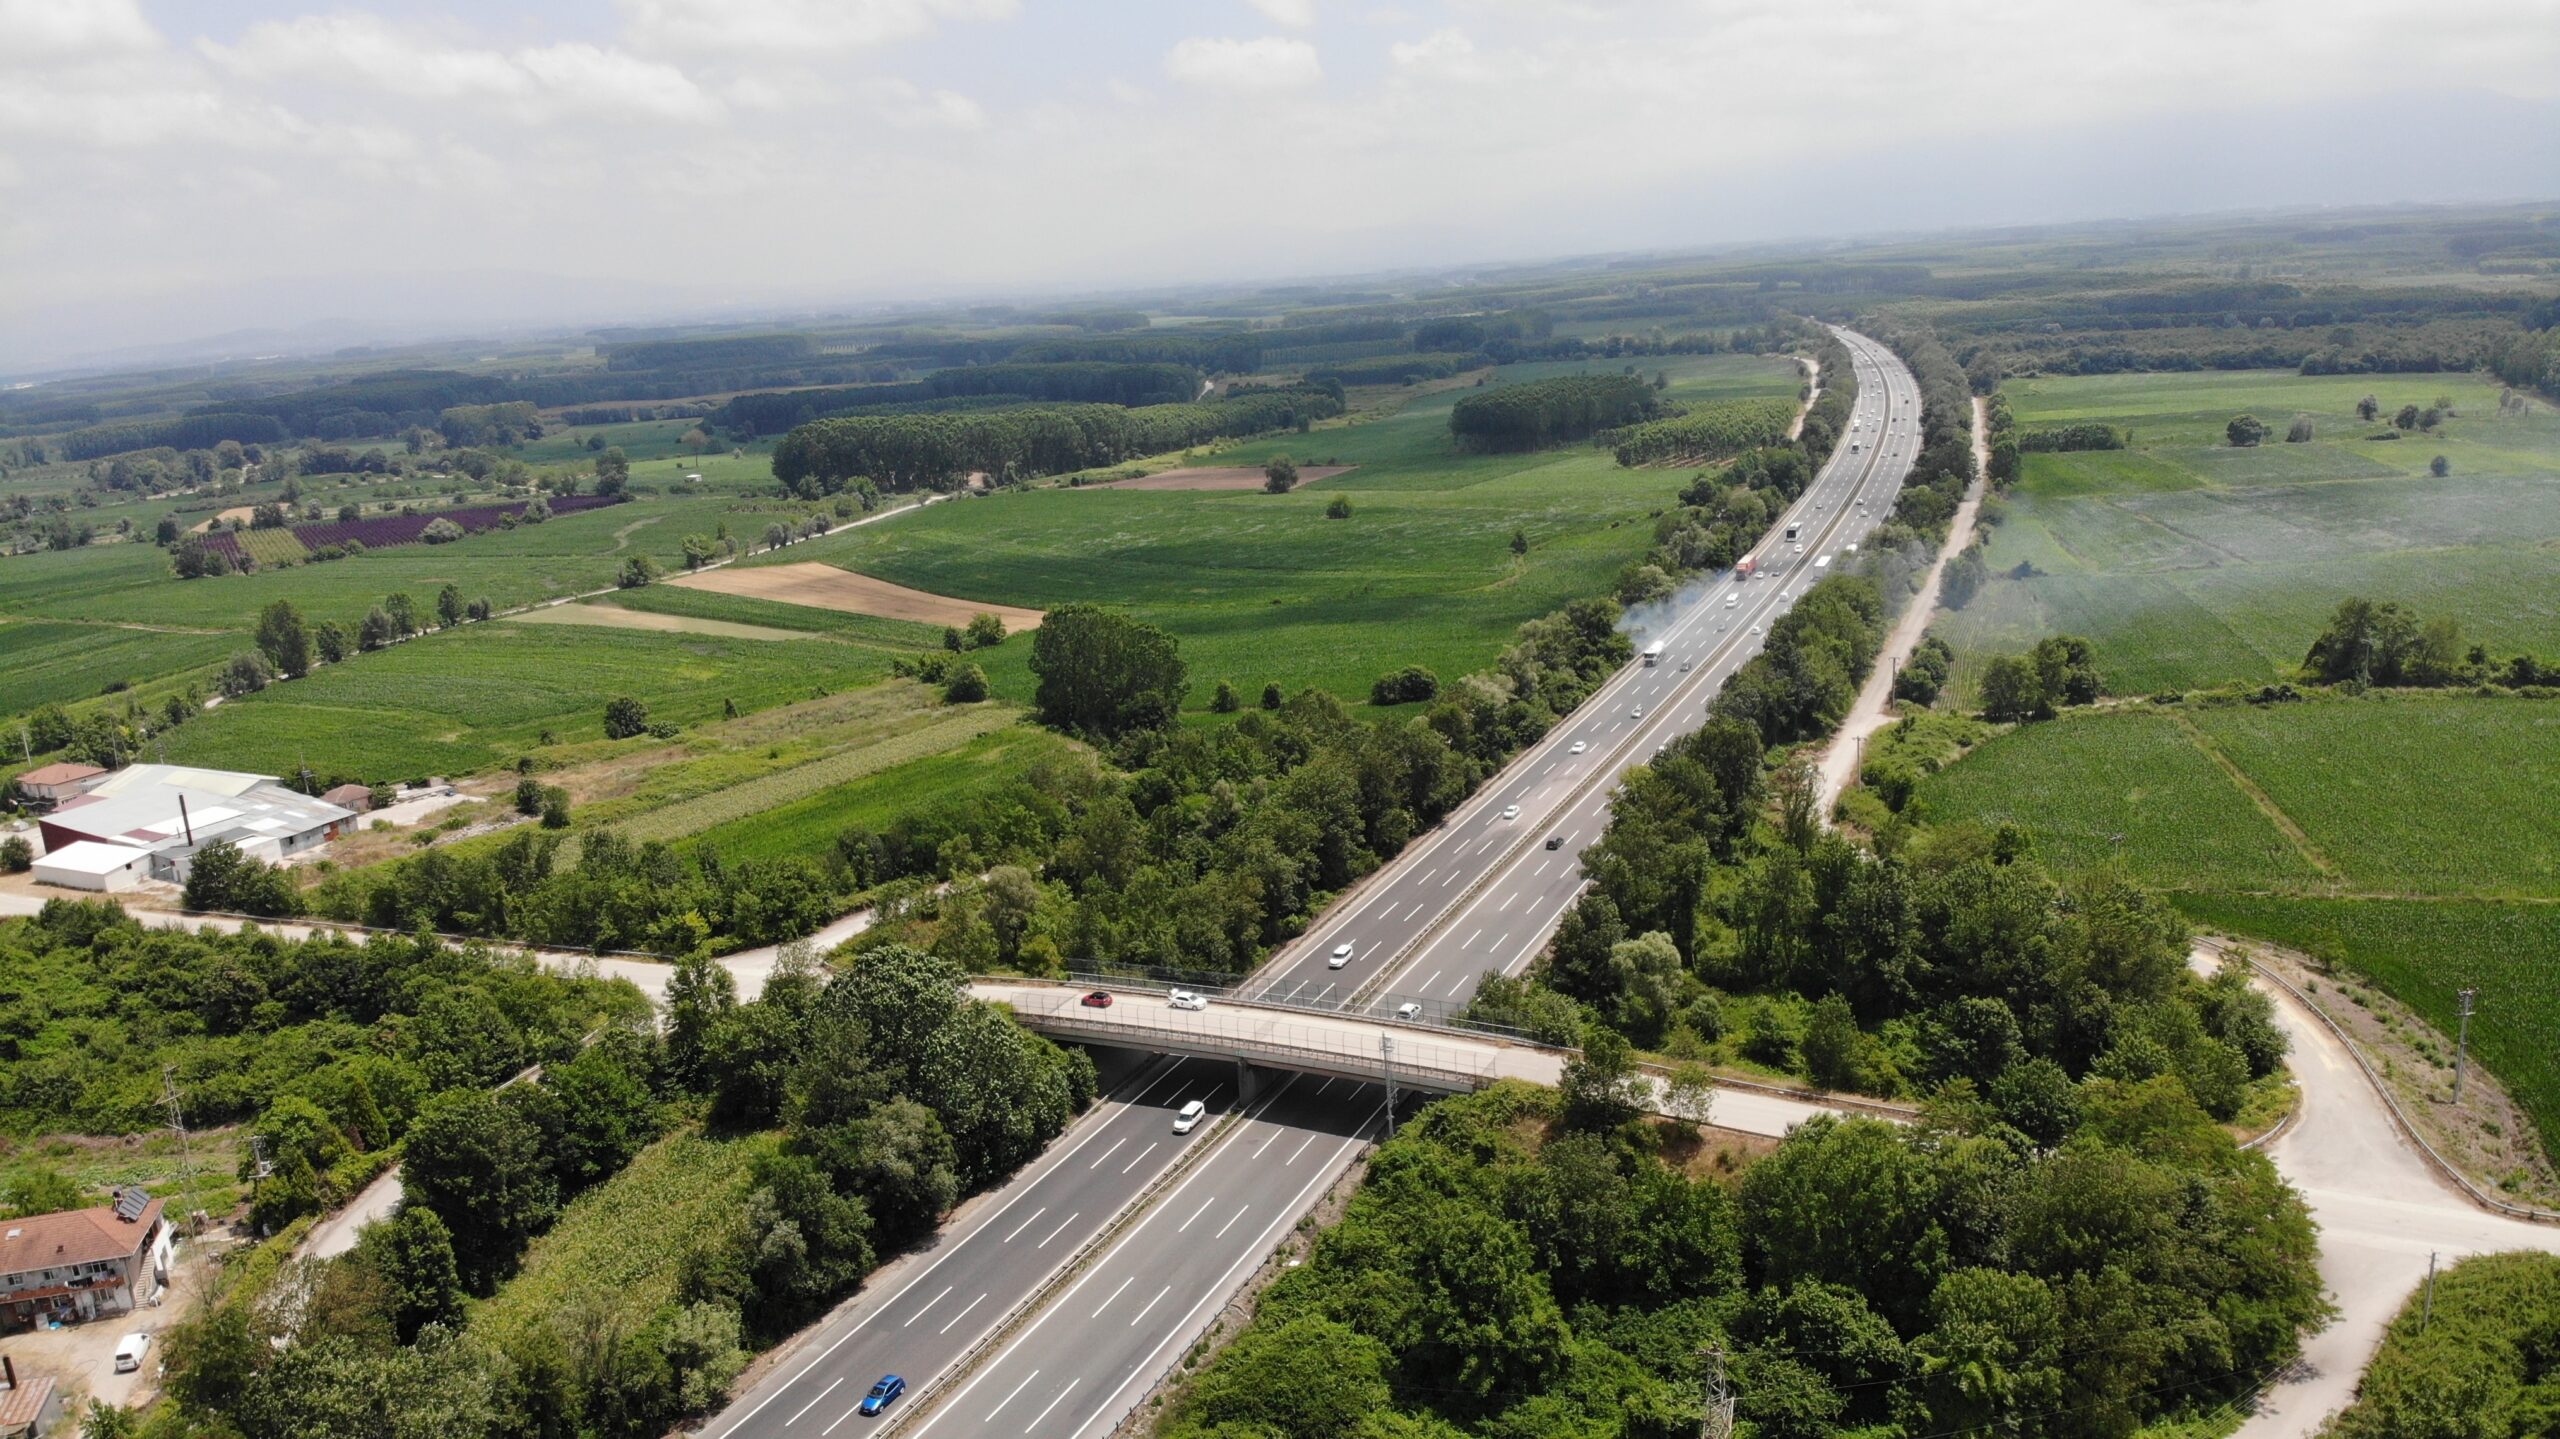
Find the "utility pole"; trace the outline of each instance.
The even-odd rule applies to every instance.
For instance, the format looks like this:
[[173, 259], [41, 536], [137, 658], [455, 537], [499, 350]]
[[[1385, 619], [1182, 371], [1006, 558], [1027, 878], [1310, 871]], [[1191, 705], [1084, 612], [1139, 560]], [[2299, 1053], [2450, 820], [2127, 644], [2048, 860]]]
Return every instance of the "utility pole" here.
[[1720, 1344], [1707, 1346], [1698, 1352], [1705, 1371], [1704, 1384], [1705, 1405], [1700, 1439], [1730, 1439], [1734, 1432], [1736, 1399], [1729, 1389], [1724, 1353]]
[[192, 1156], [191, 1141], [183, 1117], [182, 1107], [174, 1079], [175, 1065], [167, 1064], [163, 1069], [164, 1099], [170, 1118], [170, 1122], [180, 1141], [186, 1179], [182, 1193], [185, 1199], [185, 1211], [181, 1222], [191, 1225], [196, 1207], [193, 1202], [196, 1192], [196, 1169]]
[[2452, 1099], [2454, 1104], [2460, 1104], [2467, 1054], [2467, 1037], [2476, 989], [2464, 988], [2457, 994], [2460, 1002], [2459, 1018], [2460, 1022]]
[[2431, 1250], [2422, 1311], [2421, 1334], [2425, 1332], [2431, 1322], [2433, 1296], [2436, 1283], [2437, 1253]]
[[1392, 1036], [1381, 1033], [1382, 1070], [1387, 1099], [1386, 1118], [1388, 1137], [1393, 1138], [1395, 1130], [1395, 1113], [1397, 1100], [1392, 1057]]

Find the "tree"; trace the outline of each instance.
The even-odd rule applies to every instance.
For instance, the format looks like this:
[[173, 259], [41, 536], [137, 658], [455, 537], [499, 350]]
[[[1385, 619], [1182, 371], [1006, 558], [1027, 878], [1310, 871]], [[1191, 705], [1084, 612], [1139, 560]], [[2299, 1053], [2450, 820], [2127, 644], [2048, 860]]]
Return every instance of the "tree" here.
[[1222, 714], [1234, 713], [1241, 709], [1241, 698], [1232, 680], [1222, 678], [1218, 683], [1211, 704], [1211, 712]]
[[1352, 506], [1347, 496], [1336, 495], [1328, 503], [1324, 513], [1327, 519], [1348, 519], [1352, 513]]
[[712, 1077], [705, 1064], [715, 1033], [737, 1005], [735, 982], [730, 973], [706, 952], [698, 952], [678, 961], [668, 979], [665, 1004], [665, 1045], [669, 1077], [689, 1091], [699, 1092], [707, 1088]]
[[681, 545], [684, 566], [689, 571], [699, 570], [718, 555], [718, 542], [710, 536], [697, 533], [684, 536]]
[[2396, 413], [2392, 422], [2397, 429], [2404, 431], [2412, 430], [2418, 427], [2422, 414], [2420, 407], [2412, 403], [2403, 405]]
[[538, 1130], [528, 1119], [484, 1089], [468, 1086], [445, 1090], [426, 1101], [409, 1129], [402, 1162], [406, 1202], [433, 1212], [447, 1227], [460, 1276], [471, 1292], [487, 1295], [514, 1265], [524, 1246], [550, 1221], [556, 1209], [556, 1190]]
[[2314, 423], [2307, 417], [2296, 417], [2289, 425], [2285, 438], [2287, 443], [2301, 443], [2311, 441], [2314, 437]]
[[1529, 541], [1524, 529], [1515, 528], [1510, 544], [1510, 550], [1517, 557], [1525, 557], [1529, 549]]
[[2041, 717], [2048, 713], [2042, 683], [2032, 662], [2026, 656], [2000, 656], [1986, 667], [1980, 685], [1980, 700], [1985, 718], [1995, 722], [2013, 722]]
[[618, 447], [609, 447], [600, 453], [594, 463], [597, 480], [595, 494], [607, 496], [618, 495], [624, 492], [629, 478], [629, 462], [624, 452]]
[[970, 648], [989, 648], [999, 646], [1008, 635], [1001, 616], [991, 612], [981, 612], [972, 616], [966, 628], [965, 637]]
[[2432, 476], [2439, 478], [2447, 477], [2450, 472], [2450, 463], [2447, 456], [2439, 454], [2433, 457], [2429, 464], [2429, 471]]
[[540, 823], [544, 829], [565, 829], [571, 825], [570, 796], [564, 787], [552, 786], [543, 788], [541, 796]]
[[406, 637], [416, 634], [419, 628], [416, 606], [406, 592], [396, 592], [386, 597], [382, 611], [387, 614], [401, 637]]
[[542, 810], [544, 785], [529, 775], [519, 779], [514, 792], [514, 807], [519, 814], [529, 817], [538, 815]]
[[34, 855], [30, 843], [24, 836], [10, 835], [0, 841], [0, 873], [23, 873], [31, 868]]
[[78, 1183], [56, 1170], [40, 1165], [18, 1171], [0, 1193], [0, 1207], [5, 1209], [7, 1217], [16, 1218], [66, 1211], [86, 1207], [89, 1197]]
[[438, 594], [436, 605], [440, 626], [449, 629], [462, 622], [466, 607], [462, 594], [456, 585], [449, 583], [441, 588]]
[[1385, 706], [1417, 702], [1427, 702], [1437, 697], [1441, 684], [1432, 671], [1419, 665], [1410, 665], [1379, 677], [1373, 684], [1371, 699], [1373, 704]]
[[254, 649], [236, 652], [215, 680], [216, 690], [226, 698], [237, 698], [260, 691], [276, 679], [276, 670], [265, 654]]
[[384, 608], [376, 607], [369, 610], [359, 625], [357, 638], [360, 651], [370, 652], [382, 649], [399, 637], [398, 626]]
[[463, 1315], [463, 1291], [450, 1229], [434, 1211], [423, 1206], [405, 1206], [388, 1221], [365, 1228], [358, 1242], [390, 1287], [393, 1297], [391, 1318], [400, 1343], [413, 1343], [422, 1329], [431, 1324], [458, 1325]]
[[2379, 416], [2379, 401], [2373, 394], [2366, 394], [2356, 403], [2356, 413], [2361, 420], [2368, 423], [2372, 422]]
[[945, 685], [944, 698], [947, 704], [967, 704], [985, 700], [989, 693], [988, 680], [982, 668], [974, 663], [961, 663], [950, 673]]
[[162, 516], [155, 529], [155, 543], [165, 547], [173, 545], [179, 541], [182, 531], [175, 516]]
[[1276, 683], [1267, 683], [1262, 692], [1260, 703], [1261, 708], [1267, 711], [1276, 711], [1282, 708], [1285, 700], [1281, 686]]
[[648, 710], [643, 702], [631, 696], [618, 696], [608, 701], [604, 713], [604, 731], [607, 738], [618, 740], [637, 736], [645, 733], [648, 727]]
[[312, 640], [319, 659], [326, 663], [338, 663], [344, 660], [349, 650], [349, 640], [346, 631], [334, 621], [323, 621], [312, 630]]
[[1051, 609], [1034, 638], [1030, 666], [1039, 681], [1034, 704], [1044, 722], [1071, 733], [1111, 740], [1130, 733], [1166, 728], [1177, 718], [1187, 687], [1186, 669], [1172, 635], [1119, 612], [1080, 602]]
[[646, 554], [635, 554], [625, 561], [617, 577], [617, 586], [623, 588], [638, 588], [647, 586], [659, 577], [659, 569], [654, 559]]
[[1595, 1026], [1585, 1037], [1582, 1053], [1567, 1061], [1560, 1082], [1566, 1122], [1578, 1129], [1602, 1132], [1614, 1130], [1643, 1111], [1643, 1079], [1635, 1067], [1629, 1041], [1612, 1030]]
[[419, 537], [422, 542], [431, 545], [445, 544], [465, 538], [466, 531], [450, 518], [440, 516], [431, 520], [420, 532]]
[[1298, 481], [1298, 468], [1293, 459], [1284, 453], [1271, 458], [1264, 467], [1266, 493], [1279, 494], [1286, 493], [1293, 489]]
[[2231, 420], [2226, 427], [2228, 443], [2234, 447], [2252, 447], [2257, 445], [2269, 434], [2269, 428], [2252, 415], [2244, 414]]
[[1715, 1092], [1713, 1072], [1704, 1064], [1686, 1062], [1674, 1066], [1661, 1088], [1661, 1106], [1664, 1112], [1694, 1124], [1703, 1125], [1710, 1122]]

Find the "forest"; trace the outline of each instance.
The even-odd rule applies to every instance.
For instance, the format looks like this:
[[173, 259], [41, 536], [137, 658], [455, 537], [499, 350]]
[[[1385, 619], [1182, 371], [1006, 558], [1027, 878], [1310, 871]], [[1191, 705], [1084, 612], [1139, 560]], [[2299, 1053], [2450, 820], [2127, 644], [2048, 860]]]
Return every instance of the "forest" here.
[[1571, 375], [1504, 385], [1469, 394], [1450, 409], [1449, 428], [1461, 449], [1481, 451], [1533, 450], [1587, 438], [1599, 432], [1651, 418], [1660, 413], [1661, 403], [1652, 382], [1633, 375]]

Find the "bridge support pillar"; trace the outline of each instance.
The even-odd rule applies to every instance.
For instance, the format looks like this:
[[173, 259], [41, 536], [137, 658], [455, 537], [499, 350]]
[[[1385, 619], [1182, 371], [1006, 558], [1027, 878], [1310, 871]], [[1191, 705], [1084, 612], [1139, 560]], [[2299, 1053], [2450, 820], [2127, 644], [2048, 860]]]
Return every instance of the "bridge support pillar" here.
[[1242, 1059], [1235, 1060], [1239, 1107], [1250, 1103], [1258, 1094], [1258, 1076], [1256, 1070]]

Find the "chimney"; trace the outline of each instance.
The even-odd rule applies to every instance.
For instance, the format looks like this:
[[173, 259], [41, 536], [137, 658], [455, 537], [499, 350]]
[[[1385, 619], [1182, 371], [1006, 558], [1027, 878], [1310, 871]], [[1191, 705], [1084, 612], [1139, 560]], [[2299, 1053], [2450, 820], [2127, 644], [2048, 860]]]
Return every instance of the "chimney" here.
[[181, 810], [182, 824], [185, 829], [187, 843], [191, 850], [195, 843], [185, 798], [182, 794], [179, 798]]
[[13, 1360], [7, 1354], [0, 1354], [0, 1390], [14, 1390], [17, 1386]]

